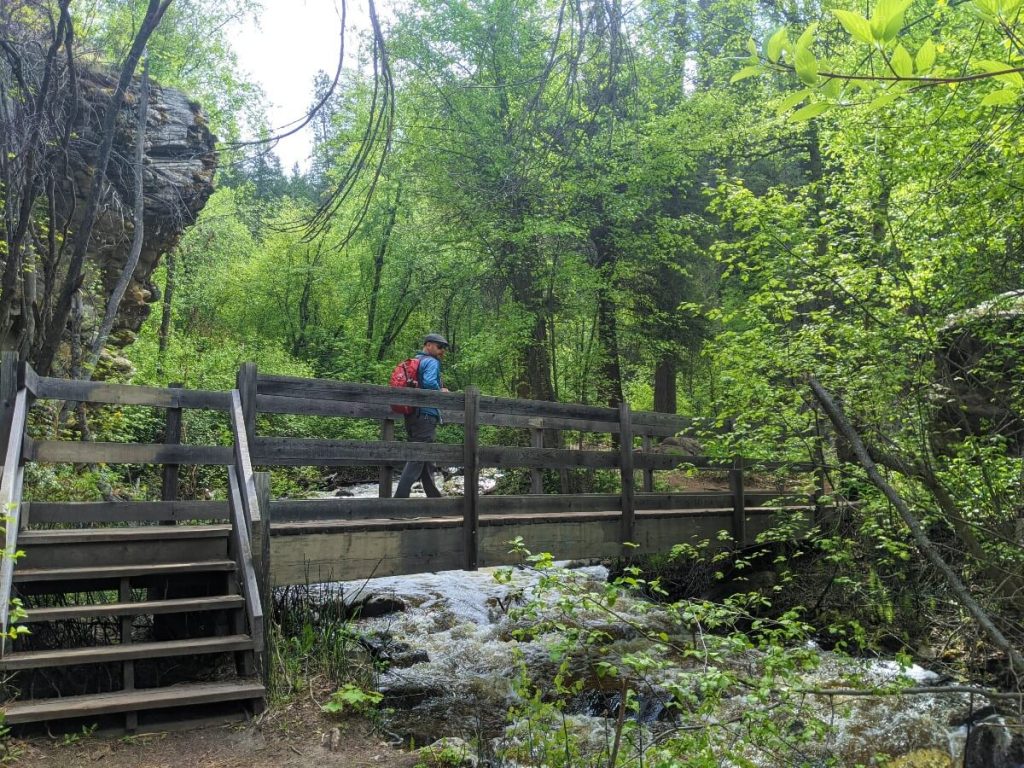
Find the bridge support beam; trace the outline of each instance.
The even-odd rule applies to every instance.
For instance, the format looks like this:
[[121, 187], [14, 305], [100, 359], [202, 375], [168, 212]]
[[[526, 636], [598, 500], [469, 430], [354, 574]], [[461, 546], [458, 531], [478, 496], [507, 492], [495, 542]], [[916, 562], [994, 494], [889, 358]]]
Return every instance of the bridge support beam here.
[[465, 393], [464, 446], [464, 536], [465, 566], [466, 570], [474, 570], [478, 569], [479, 553], [479, 456], [478, 423], [480, 392], [477, 387], [468, 387]]

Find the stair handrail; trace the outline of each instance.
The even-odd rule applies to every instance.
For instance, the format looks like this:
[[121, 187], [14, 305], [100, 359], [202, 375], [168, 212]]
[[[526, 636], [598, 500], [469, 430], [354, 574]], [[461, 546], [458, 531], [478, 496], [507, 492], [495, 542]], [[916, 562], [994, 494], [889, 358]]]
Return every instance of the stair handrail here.
[[263, 531], [260, 525], [261, 517], [242, 407], [240, 390], [232, 389], [230, 410], [234, 447], [235, 463], [228, 468], [232, 532], [240, 580], [246, 603], [246, 610], [253, 638], [257, 645], [256, 652], [262, 652], [264, 639], [263, 626], [264, 618], [254, 555], [254, 550], [258, 552], [263, 544], [253, 539]]
[[22, 458], [28, 407], [28, 391], [23, 387], [17, 391], [11, 421], [0, 486], [0, 510], [5, 517], [3, 554], [0, 563], [0, 629], [3, 633], [0, 643], [0, 656], [6, 649], [6, 635], [10, 613], [10, 604], [13, 585], [13, 572], [17, 551], [17, 538], [20, 525], [21, 502], [24, 473]]

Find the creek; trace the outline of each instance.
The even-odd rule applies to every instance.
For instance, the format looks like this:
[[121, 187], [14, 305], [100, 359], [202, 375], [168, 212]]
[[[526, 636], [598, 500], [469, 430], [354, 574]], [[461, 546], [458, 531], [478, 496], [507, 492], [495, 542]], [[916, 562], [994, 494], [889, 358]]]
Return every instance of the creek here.
[[[1024, 765], [1024, 737], [981, 694], [952, 690], [959, 685], [918, 666], [903, 666], [891, 659], [859, 659], [823, 650], [804, 639], [796, 650], [802, 669], [778, 684], [789, 688], [755, 695], [739, 686], [728, 689], [711, 715], [698, 709], [700, 696], [680, 707], [680, 688], [700, 689], [707, 680], [727, 675], [765, 681], [773, 652], [744, 646], [722, 657], [690, 658], [666, 649], [707, 645], [713, 633], [686, 627], [664, 606], [627, 596], [618, 598], [612, 614], [580, 595], [604, 593], [609, 573], [603, 565], [545, 570], [526, 568], [443, 572], [311, 586], [314, 604], [342, 600], [358, 617], [350, 624], [379, 667], [378, 686], [390, 711], [387, 727], [408, 742], [423, 746], [443, 737], [458, 737], [490, 746], [482, 752], [501, 755], [490, 764], [503, 767], [541, 765], [546, 760], [530, 735], [542, 705], [524, 706], [532, 691], [551, 691], [562, 659], [570, 659], [561, 672], [577, 685], [564, 696], [560, 729], [572, 731], [581, 766], [605, 764], [584, 756], [607, 753], [624, 714], [619, 684], [601, 676], [600, 663], [623, 667], [623, 660], [642, 652], [660, 664], [630, 681], [637, 700], [628, 715], [631, 736], [621, 749], [650, 750], [682, 728], [717, 728], [726, 732], [756, 711], [770, 722], [777, 705], [780, 733], [794, 733], [793, 743], [777, 750], [753, 747], [743, 756], [756, 766], [888, 765], [901, 768], [1019, 768]], [[561, 656], [557, 649], [568, 633], [582, 630], [578, 647]], [[811, 724], [821, 728], [817, 736], [798, 738]], [[878, 695], [848, 695], [853, 689], [878, 691]], [[737, 760], [723, 759], [718, 765], [741, 765]], [[562, 631], [551, 631], [544, 622], [554, 622]], [[895, 696], [896, 688], [908, 688], [913, 692]]]

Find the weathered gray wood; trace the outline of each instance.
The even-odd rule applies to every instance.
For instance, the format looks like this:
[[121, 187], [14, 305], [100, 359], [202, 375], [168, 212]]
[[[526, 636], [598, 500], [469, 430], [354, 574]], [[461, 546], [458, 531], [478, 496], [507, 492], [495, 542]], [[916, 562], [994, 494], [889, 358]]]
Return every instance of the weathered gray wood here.
[[[531, 485], [531, 494], [544, 494], [543, 479], [543, 471], [539, 468], [534, 467], [530, 469]], [[539, 449], [544, 447], [543, 440], [544, 430], [540, 428], [531, 428], [531, 447]]]
[[152, 710], [173, 707], [189, 707], [206, 704], [262, 698], [265, 688], [257, 683], [245, 682], [193, 683], [125, 692], [117, 692], [37, 700], [15, 701], [4, 705], [5, 723], [18, 724], [56, 720], [64, 718], [87, 718], [133, 710]]
[[257, 403], [256, 399], [258, 374], [255, 363], [245, 362], [241, 366], [236, 377], [236, 387], [240, 396], [243, 418], [243, 423], [250, 446], [256, 435], [256, 425]]
[[382, 386], [332, 380], [299, 378], [283, 376], [271, 376], [260, 374], [257, 380], [258, 394], [324, 400], [338, 400], [353, 403], [387, 405], [412, 405], [420, 407], [426, 406], [461, 412], [464, 404], [463, 394], [457, 393], [447, 393], [434, 390], [411, 388], [400, 389]]
[[[161, 497], [165, 502], [178, 499], [178, 481], [180, 464], [165, 464], [163, 472]], [[182, 408], [168, 408], [166, 417], [164, 444], [177, 445], [181, 442]], [[169, 388], [180, 389], [184, 386], [180, 383], [172, 383]]]
[[[259, 591], [261, 598], [263, 617], [272, 616], [273, 604], [273, 586], [271, 570], [270, 528], [271, 522], [270, 504], [271, 500], [270, 472], [256, 472], [255, 477], [256, 494], [261, 514], [259, 520], [253, 522], [253, 538], [252, 547]], [[263, 620], [263, 651], [256, 654], [256, 664], [265, 686], [270, 687], [271, 666], [269, 658], [271, 621]]]
[[249, 431], [245, 421], [246, 417], [243, 410], [240, 392], [234, 389], [231, 394], [232, 399], [231, 418], [234, 443], [235, 470], [238, 480], [246, 523], [246, 535], [251, 536], [251, 526], [260, 520], [260, 510], [256, 492], [253, 465], [251, 459]]
[[360, 461], [364, 463], [401, 462], [412, 460], [423, 460], [442, 465], [449, 466], [461, 464], [463, 456], [462, 446], [433, 443], [423, 443], [368, 441], [343, 441], [261, 437], [256, 439], [254, 449], [255, 463], [264, 466], [305, 466], [322, 465], [331, 466]]
[[[653, 470], [645, 469], [643, 472], [643, 488], [644, 492], [649, 493], [653, 492], [653, 481], [654, 475]], [[652, 441], [649, 434], [642, 435], [641, 448], [644, 453], [649, 452], [652, 446]]]
[[234, 460], [232, 447], [183, 444], [174, 446], [159, 444], [135, 444], [104, 442], [87, 443], [71, 441], [36, 440], [27, 442], [29, 449], [26, 454], [26, 459], [41, 463], [126, 464], [155, 464], [228, 465]]
[[635, 486], [633, 436], [631, 424], [631, 415], [628, 403], [622, 402], [619, 408], [620, 432], [620, 457], [621, 495], [621, 530], [620, 534], [623, 545], [623, 555], [632, 554], [626, 545], [634, 542], [635, 530], [635, 506], [634, 502]]
[[476, 570], [478, 559], [479, 489], [479, 451], [477, 421], [480, 393], [477, 387], [468, 387], [465, 393], [464, 452], [463, 462], [464, 470], [464, 535], [465, 569]]
[[618, 414], [616, 409], [604, 407], [546, 401], [542, 400], [512, 399], [487, 396], [482, 396], [480, 403], [481, 411], [491, 413], [543, 417], [556, 417], [589, 421], [617, 423]]
[[9, 441], [10, 429], [18, 388], [18, 355], [16, 351], [4, 350], [0, 356], [0, 446], [6, 447]]
[[[410, 498], [406, 499], [356, 498], [342, 498], [299, 500], [283, 499], [270, 502], [275, 532], [279, 524], [290, 522], [326, 520], [352, 520], [376, 518], [417, 518], [461, 516], [463, 500], [459, 498]], [[482, 503], [490, 497], [483, 497]]]
[[734, 541], [741, 547], [746, 540], [746, 509], [744, 479], [744, 461], [740, 456], [733, 459], [733, 468], [729, 474], [730, 489], [733, 497], [733, 510], [731, 531]]
[[548, 468], [571, 467], [613, 468], [619, 465], [619, 454], [612, 452], [590, 451], [581, 451], [569, 449], [547, 449], [488, 446], [480, 446], [480, 465], [498, 467], [531, 467]]
[[[393, 477], [394, 469], [389, 465], [381, 465], [379, 473], [379, 498], [391, 498], [393, 491]], [[387, 418], [381, 421], [381, 442], [393, 442], [395, 434], [395, 419]]]
[[[127, 692], [135, 690], [135, 672], [134, 659], [128, 658], [122, 661], [122, 689]], [[122, 647], [132, 644], [132, 634], [133, 616], [123, 614], [120, 618], [120, 642]], [[130, 578], [121, 578], [119, 588], [119, 601], [124, 602], [131, 600]], [[125, 714], [125, 727], [128, 732], [133, 732], [138, 724], [138, 716], [136, 711], [130, 711]]]
[[252, 649], [254, 639], [244, 635], [198, 638], [182, 640], [88, 647], [80, 648], [10, 653], [0, 664], [3, 669], [10, 670], [102, 663], [132, 659], [144, 659], [229, 652]]
[[[378, 421], [396, 416], [387, 404], [375, 404], [351, 403], [345, 401], [271, 395], [259, 393], [256, 397], [257, 409], [258, 413], [279, 414], [349, 418], [359, 418]], [[449, 414], [445, 412], [445, 421], [451, 421]], [[461, 422], [461, 413], [458, 417]]]
[[39, 502], [23, 503], [36, 524], [55, 523], [157, 522], [161, 521], [220, 520], [226, 519], [229, 515], [227, 501], [176, 501], [168, 502], [158, 501], [154, 502]]
[[229, 525], [195, 525], [176, 528], [171, 531], [156, 526], [136, 527], [114, 527], [83, 529], [66, 529], [32, 530], [22, 532], [19, 537], [19, 542], [24, 546], [55, 545], [71, 545], [107, 542], [123, 545], [132, 542], [152, 541], [164, 543], [174, 541], [193, 541], [197, 539], [225, 539], [231, 530]]
[[234, 571], [235, 563], [231, 560], [208, 560], [208, 561], [135, 565], [105, 566], [92, 566], [73, 568], [18, 568], [14, 574], [14, 583], [112, 579], [123, 577], [164, 576], [190, 573]]
[[236, 573], [245, 601], [249, 632], [257, 643], [254, 649], [257, 653], [264, 651], [264, 617], [257, 576], [255, 570], [249, 532], [249, 524], [245, 517], [242, 496], [242, 492], [235, 467], [228, 467], [229, 492], [229, 507], [231, 512], [232, 526], [231, 541]]
[[164, 408], [182, 408], [219, 411], [227, 411], [230, 406], [229, 392], [218, 391], [179, 389], [169, 389], [93, 381], [88, 382], [44, 377], [37, 377], [36, 382], [36, 398], [41, 399], [50, 399], [104, 404], [149, 406]]
[[[18, 535], [20, 527], [21, 495], [24, 472], [21, 453], [28, 409], [28, 391], [23, 388], [17, 392], [11, 417], [2, 475], [0, 479], [0, 514], [5, 515], [3, 559], [0, 563], [0, 632], [6, 632], [8, 625], [14, 566], [18, 545]], [[0, 639], [0, 657], [6, 652], [6, 642]]]
[[61, 606], [50, 608], [31, 608], [21, 623], [36, 623], [113, 616], [137, 616], [229, 610], [244, 607], [243, 597], [236, 595], [224, 595], [222, 596], [141, 601], [132, 601], [98, 604]]

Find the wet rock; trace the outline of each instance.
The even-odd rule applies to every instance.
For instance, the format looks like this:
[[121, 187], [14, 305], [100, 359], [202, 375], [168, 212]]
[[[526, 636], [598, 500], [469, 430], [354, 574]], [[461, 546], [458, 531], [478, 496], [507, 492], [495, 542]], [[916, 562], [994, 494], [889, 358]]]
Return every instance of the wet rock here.
[[656, 446], [652, 450], [656, 452], [678, 455], [693, 456], [702, 456], [704, 453], [704, 449], [701, 443], [697, 440], [691, 437], [681, 436], [672, 436], [664, 439]]
[[351, 614], [367, 619], [376, 618], [406, 611], [408, 605], [402, 599], [394, 596], [372, 595], [361, 601], [351, 605]]

